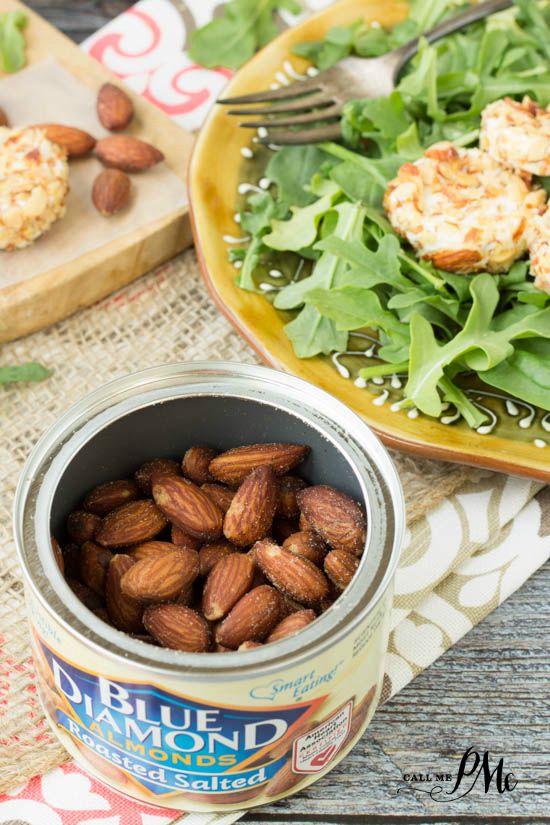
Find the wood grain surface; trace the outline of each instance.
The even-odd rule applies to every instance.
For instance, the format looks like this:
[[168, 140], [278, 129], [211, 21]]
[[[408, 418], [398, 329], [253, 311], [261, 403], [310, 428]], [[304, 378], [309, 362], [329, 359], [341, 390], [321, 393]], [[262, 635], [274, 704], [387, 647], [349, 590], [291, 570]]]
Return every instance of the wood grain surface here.
[[[365, 736], [343, 763], [306, 792], [250, 813], [242, 821], [248, 825], [295, 825], [448, 825], [539, 825], [550, 822], [550, 567], [545, 565], [522, 588], [377, 713]], [[499, 795], [494, 788], [486, 795], [480, 783], [463, 799], [450, 803], [433, 802], [423, 791], [396, 793], [404, 773], [448, 772], [455, 774], [462, 754], [470, 746], [490, 753], [492, 758], [504, 758], [505, 770], [513, 771], [519, 782], [513, 792]], [[122, 0], [31, 0], [30, 5], [76, 40], [82, 39], [130, 4]], [[420, 788], [430, 788], [433, 783], [418, 783]]]

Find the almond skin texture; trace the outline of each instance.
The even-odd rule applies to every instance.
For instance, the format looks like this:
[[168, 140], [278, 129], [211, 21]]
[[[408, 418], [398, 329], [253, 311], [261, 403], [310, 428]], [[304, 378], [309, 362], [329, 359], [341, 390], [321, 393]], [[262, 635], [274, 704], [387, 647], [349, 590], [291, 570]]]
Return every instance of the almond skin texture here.
[[281, 591], [302, 604], [309, 606], [313, 606], [319, 603], [329, 592], [329, 585], [325, 576], [314, 564], [304, 557], [290, 553], [268, 539], [256, 543], [253, 549], [256, 561], [268, 579]]
[[142, 493], [146, 495], [151, 495], [153, 477], [163, 475], [179, 475], [180, 471], [179, 463], [173, 459], [165, 458], [157, 458], [143, 464], [134, 474], [134, 479]]
[[175, 604], [162, 604], [149, 607], [145, 610], [143, 618], [144, 626], [153, 637], [164, 647], [189, 652], [204, 652], [208, 650], [211, 642], [208, 624], [199, 614], [186, 606]]
[[208, 446], [201, 445], [192, 447], [187, 450], [182, 461], [182, 469], [183, 475], [199, 486], [213, 480], [209, 470], [209, 464], [217, 456], [217, 451]]
[[153, 538], [166, 526], [166, 519], [153, 502], [146, 500], [137, 500], [124, 505], [109, 513], [103, 520], [95, 536], [96, 542], [104, 546], [115, 548], [138, 544]]
[[143, 559], [155, 557], [179, 550], [183, 549], [182, 548], [170, 542], [162, 541], [149, 541], [138, 545], [133, 548], [128, 553], [135, 561], [139, 561]]
[[225, 516], [223, 526], [224, 534], [228, 540], [240, 547], [250, 546], [256, 541], [266, 536], [270, 531], [278, 501], [278, 489], [275, 475], [271, 467], [269, 465], [259, 467], [252, 471], [240, 486]]
[[281, 606], [281, 596], [276, 590], [268, 585], [263, 585], [253, 589], [242, 597], [235, 605], [229, 614], [218, 626], [216, 630], [216, 642], [232, 649], [236, 649], [245, 642], [262, 642], [279, 621]]
[[344, 590], [350, 583], [359, 565], [359, 560], [357, 556], [340, 549], [330, 551], [324, 561], [324, 568], [328, 577], [339, 590]]
[[223, 485], [215, 483], [206, 483], [201, 485], [201, 489], [209, 496], [224, 514], [228, 511], [236, 491], [231, 490]]
[[233, 553], [220, 560], [211, 571], [207, 579], [202, 598], [202, 612], [209, 621], [216, 621], [225, 616], [242, 596], [251, 588], [254, 576], [254, 562], [247, 554]]
[[172, 543], [178, 546], [187, 548], [188, 549], [198, 550], [201, 546], [202, 542], [198, 539], [186, 532], [176, 525], [172, 523], [171, 530], [171, 537]]
[[108, 568], [105, 586], [106, 605], [110, 620], [117, 629], [129, 633], [139, 633], [143, 631], [142, 620], [143, 607], [140, 602], [127, 596], [122, 592], [120, 584], [123, 576], [134, 564], [134, 560], [125, 554], [116, 554], [112, 559]]
[[134, 109], [132, 101], [129, 97], [123, 90], [111, 83], [105, 83], [101, 87], [98, 93], [96, 108], [99, 121], [107, 130], [116, 131], [126, 128], [132, 119], [134, 114]]
[[49, 140], [64, 148], [70, 158], [76, 158], [84, 156], [90, 153], [96, 144], [95, 139], [88, 133], [80, 129], [71, 126], [49, 123], [44, 124], [37, 124], [35, 128], [43, 130]]
[[279, 491], [279, 498], [277, 510], [277, 515], [283, 518], [291, 519], [299, 517], [299, 507], [297, 501], [297, 493], [308, 485], [303, 479], [290, 475], [285, 475], [280, 478], [278, 483]]
[[80, 554], [80, 575], [83, 582], [100, 596], [104, 596], [107, 570], [113, 554], [108, 550], [93, 542], [89, 541], [83, 544]]
[[113, 510], [139, 498], [139, 490], [136, 484], [133, 480], [116, 480], [101, 484], [94, 488], [85, 498], [83, 504], [84, 509], [99, 516], [104, 516]]
[[149, 168], [164, 160], [164, 154], [150, 144], [128, 135], [113, 135], [97, 141], [95, 148], [96, 156], [104, 166], [119, 169], [126, 172], [139, 172]]
[[220, 510], [201, 489], [189, 480], [175, 476], [162, 476], [155, 479], [152, 492], [156, 504], [168, 519], [196, 538], [206, 541], [211, 541], [218, 538], [222, 535], [223, 516]]
[[130, 199], [131, 189], [131, 184], [130, 179], [126, 173], [117, 169], [105, 169], [96, 177], [93, 184], [91, 196], [92, 202], [98, 212], [105, 217], [109, 217], [119, 212], [128, 205]]
[[233, 487], [238, 487], [251, 471], [263, 465], [271, 466], [276, 475], [284, 475], [304, 460], [309, 452], [309, 448], [299, 445], [280, 443], [264, 443], [233, 448], [217, 456], [210, 464], [210, 471], [216, 480]]
[[317, 485], [306, 489], [298, 493], [297, 497], [300, 508], [307, 521], [316, 532], [334, 549], [342, 549], [359, 556], [363, 552], [366, 538], [366, 520], [363, 512], [359, 506], [351, 497], [326, 485]]
[[219, 561], [230, 554], [236, 552], [237, 548], [227, 540], [221, 539], [214, 542], [208, 543], [202, 546], [199, 552], [200, 575], [206, 577]]
[[322, 565], [325, 556], [328, 548], [319, 535], [312, 530], [303, 530], [295, 533], [287, 538], [282, 545], [284, 550], [303, 557], [314, 563], [318, 566]]
[[275, 642], [287, 637], [293, 635], [301, 630], [313, 621], [317, 617], [313, 610], [308, 609], [295, 612], [283, 619], [271, 632], [266, 641], [268, 643]]
[[80, 545], [87, 541], [92, 541], [101, 524], [101, 518], [94, 514], [81, 510], [77, 510], [69, 515], [67, 521], [67, 534], [70, 540], [75, 543]]
[[199, 572], [198, 554], [194, 551], [182, 549], [137, 561], [121, 578], [120, 586], [123, 593], [127, 596], [145, 602], [160, 602], [175, 599], [181, 591], [193, 583]]

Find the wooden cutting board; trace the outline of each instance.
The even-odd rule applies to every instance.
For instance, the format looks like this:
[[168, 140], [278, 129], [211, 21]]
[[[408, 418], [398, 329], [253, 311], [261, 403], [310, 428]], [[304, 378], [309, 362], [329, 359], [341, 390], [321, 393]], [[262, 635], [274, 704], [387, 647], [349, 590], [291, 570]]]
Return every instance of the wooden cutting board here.
[[[170, 213], [156, 219], [153, 214], [146, 225], [122, 234], [68, 262], [48, 268], [47, 261], [43, 272], [27, 277], [19, 277], [17, 281], [9, 277], [7, 261], [0, 250], [0, 342], [11, 340], [49, 325], [92, 303], [134, 280], [155, 266], [171, 258], [192, 243], [186, 200]], [[28, 24], [25, 30], [27, 66], [53, 60], [80, 82], [96, 92], [102, 83], [113, 79], [103, 67], [85, 54], [68, 38], [17, 0], [0, 0], [0, 13], [20, 9], [28, 16]], [[155, 145], [164, 153], [167, 166], [181, 180], [182, 192], [185, 192], [187, 168], [193, 141], [192, 136], [150, 103], [129, 91], [134, 103], [136, 116], [126, 131]], [[14, 76], [0, 73], [0, 105], [2, 100], [2, 79]], [[70, 209], [62, 221], [70, 220]], [[14, 254], [26, 254], [24, 249]]]

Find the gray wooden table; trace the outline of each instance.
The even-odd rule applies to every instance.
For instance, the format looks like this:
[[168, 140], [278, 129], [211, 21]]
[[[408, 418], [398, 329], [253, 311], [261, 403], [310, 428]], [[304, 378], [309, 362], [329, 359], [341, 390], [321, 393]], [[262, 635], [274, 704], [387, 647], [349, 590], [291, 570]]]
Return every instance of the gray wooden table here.
[[[550, 565], [546, 565], [518, 592], [377, 713], [365, 736], [343, 763], [307, 791], [249, 814], [243, 821], [249, 825], [295, 823], [310, 825], [415, 825], [453, 823], [468, 825], [550, 823]], [[490, 752], [493, 765], [502, 757], [506, 771], [512, 771], [519, 781], [513, 792], [500, 794], [493, 788], [485, 794], [480, 780], [466, 797], [445, 804], [431, 800], [426, 792], [434, 783], [416, 783], [424, 790], [397, 792], [404, 785], [403, 774], [456, 773], [462, 755], [468, 747]], [[31, 0], [29, 5], [78, 42], [132, 4], [122, 0]]]

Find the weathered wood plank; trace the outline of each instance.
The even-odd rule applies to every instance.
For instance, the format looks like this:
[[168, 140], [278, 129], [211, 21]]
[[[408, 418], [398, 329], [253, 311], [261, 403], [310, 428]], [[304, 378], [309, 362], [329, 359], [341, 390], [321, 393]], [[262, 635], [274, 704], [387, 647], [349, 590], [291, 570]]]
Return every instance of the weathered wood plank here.
[[[454, 823], [461, 825], [541, 825], [550, 821], [550, 641], [547, 630], [550, 623], [550, 565], [546, 565], [517, 593], [376, 714], [367, 734], [346, 760], [326, 778], [306, 792], [248, 814], [243, 821], [250, 825], [290, 825], [439, 825]], [[461, 754], [469, 745], [505, 759], [505, 766], [519, 778], [518, 786], [512, 793], [500, 795], [493, 790], [486, 796], [478, 786], [462, 800], [444, 805], [430, 800], [426, 793], [396, 793], [405, 772], [456, 771]], [[76, 40], [81, 40], [131, 3], [122, 0], [31, 0], [30, 5]]]

